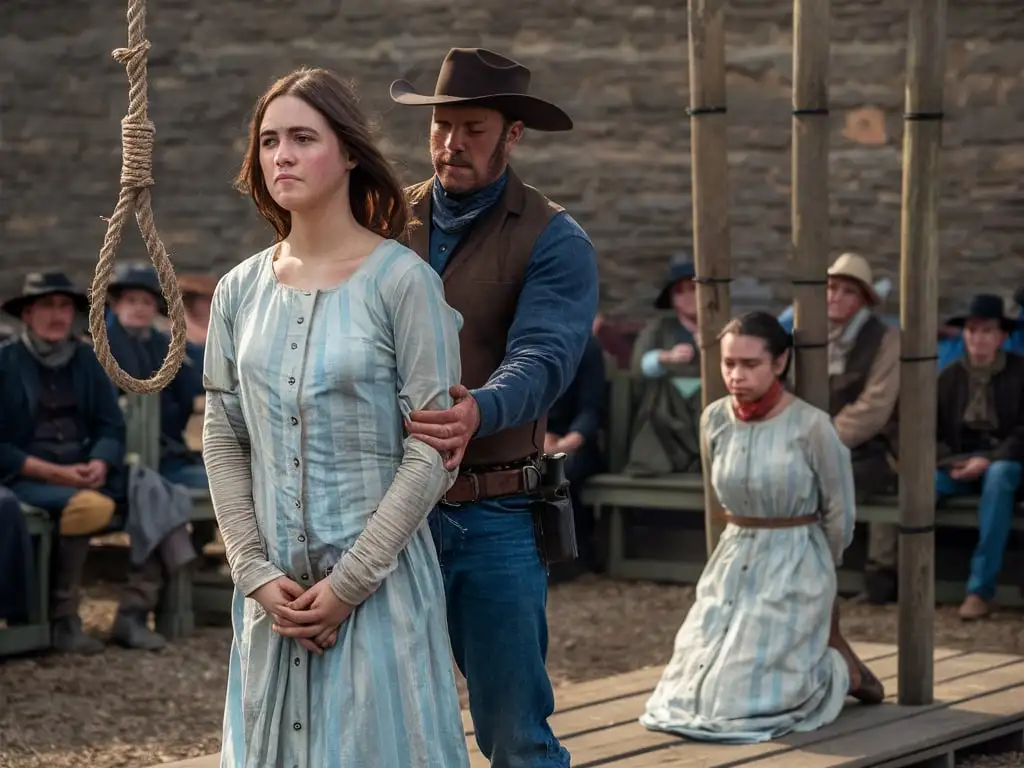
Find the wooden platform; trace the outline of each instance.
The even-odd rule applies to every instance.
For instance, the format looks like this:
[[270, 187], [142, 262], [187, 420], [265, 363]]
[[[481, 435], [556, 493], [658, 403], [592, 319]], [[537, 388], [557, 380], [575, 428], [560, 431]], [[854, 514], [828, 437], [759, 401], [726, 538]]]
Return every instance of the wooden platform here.
[[[556, 689], [556, 713], [551, 720], [552, 726], [572, 755], [572, 768], [614, 766], [618, 768], [769, 768], [867, 768], [871, 766], [926, 768], [953, 768], [954, 756], [966, 752], [1024, 750], [1024, 657], [939, 649], [935, 655], [935, 704], [922, 707], [902, 707], [895, 704], [897, 665], [896, 647], [862, 642], [854, 646], [884, 683], [890, 700], [881, 706], [867, 707], [851, 702], [836, 723], [814, 733], [793, 735], [774, 742], [742, 746], [715, 745], [647, 731], [636, 721], [661, 672], [659, 667]], [[162, 768], [218, 768], [217, 754], [166, 765]], [[485, 768], [488, 764], [475, 745], [468, 713], [464, 715], [473, 768]]]

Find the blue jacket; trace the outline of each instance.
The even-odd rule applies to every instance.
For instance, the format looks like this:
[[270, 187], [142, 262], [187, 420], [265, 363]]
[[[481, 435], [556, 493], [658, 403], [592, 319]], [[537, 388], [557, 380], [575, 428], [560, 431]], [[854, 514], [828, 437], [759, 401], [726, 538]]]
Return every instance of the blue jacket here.
[[[0, 344], [0, 483], [7, 483], [19, 476], [28, 455], [26, 451], [34, 437], [39, 388], [38, 364], [20, 340], [11, 340]], [[88, 455], [90, 459], [101, 459], [113, 468], [123, 463], [125, 451], [125, 422], [118, 403], [116, 391], [89, 345], [80, 342], [69, 364], [80, 409], [88, 434]]]
[[[186, 357], [178, 373], [168, 386], [160, 392], [161, 436], [162, 458], [172, 458], [176, 454], [186, 453], [183, 436], [193, 411], [193, 404], [196, 397], [203, 393], [202, 368], [202, 350], [191, 343], [186, 347]], [[169, 346], [169, 335], [154, 329], [146, 340], [141, 340], [129, 335], [112, 312], [108, 311], [106, 324], [111, 352], [124, 371], [135, 378], [143, 379], [152, 376], [159, 368], [166, 356]]]

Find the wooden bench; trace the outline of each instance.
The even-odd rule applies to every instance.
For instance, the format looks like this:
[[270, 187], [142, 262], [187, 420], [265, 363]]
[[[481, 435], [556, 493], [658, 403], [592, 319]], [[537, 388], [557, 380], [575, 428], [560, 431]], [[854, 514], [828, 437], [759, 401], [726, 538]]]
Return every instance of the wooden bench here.
[[[702, 476], [692, 474], [655, 477], [632, 477], [620, 473], [627, 461], [632, 418], [632, 378], [620, 370], [611, 377], [610, 410], [606, 444], [611, 472], [592, 477], [583, 488], [583, 502], [593, 507], [596, 515], [608, 517], [608, 572], [613, 577], [693, 584], [698, 580], [706, 561], [703, 527], [704, 499]], [[859, 547], [846, 558], [847, 565], [839, 570], [839, 589], [846, 595], [863, 590], [862, 560], [865, 522], [897, 523], [899, 518], [898, 497], [879, 497], [857, 506]], [[956, 603], [963, 599], [966, 570], [973, 541], [960, 540], [959, 545], [944, 549], [937, 558], [936, 599], [942, 603]], [[955, 529], [977, 529], [977, 498], [965, 497], [944, 501], [935, 512], [938, 533]], [[1020, 584], [1000, 584], [995, 600], [1004, 605], [1024, 605]], [[1014, 530], [1024, 532], [1024, 517], [1018, 516], [1014, 521]], [[1009, 563], [1003, 570], [1004, 578], [1015, 571]], [[1018, 552], [1010, 552], [1007, 559], [1020, 558]]]
[[22, 509], [33, 548], [33, 559], [27, 563], [23, 579], [30, 589], [29, 612], [26, 623], [0, 628], [0, 657], [49, 648], [51, 641], [51, 631], [49, 617], [49, 581], [52, 541], [52, 521], [45, 511], [23, 505]]

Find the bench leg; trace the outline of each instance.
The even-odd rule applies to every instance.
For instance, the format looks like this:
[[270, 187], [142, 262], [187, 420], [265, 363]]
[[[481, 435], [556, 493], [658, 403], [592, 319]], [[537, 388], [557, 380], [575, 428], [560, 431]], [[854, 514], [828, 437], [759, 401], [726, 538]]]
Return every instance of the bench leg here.
[[192, 567], [184, 566], [169, 578], [162, 592], [160, 601], [156, 613], [156, 630], [167, 639], [181, 638], [189, 635], [195, 630], [195, 619], [192, 604]]
[[613, 578], [621, 577], [624, 558], [624, 522], [622, 510], [619, 506], [608, 507], [609, 519], [609, 544], [608, 575]]

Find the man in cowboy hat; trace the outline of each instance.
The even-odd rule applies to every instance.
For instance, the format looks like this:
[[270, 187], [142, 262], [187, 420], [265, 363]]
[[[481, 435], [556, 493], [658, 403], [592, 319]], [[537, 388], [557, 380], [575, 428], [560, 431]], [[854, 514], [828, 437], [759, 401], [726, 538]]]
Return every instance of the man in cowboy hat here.
[[[84, 633], [78, 613], [79, 586], [92, 535], [105, 529], [127, 498], [127, 474], [124, 467], [125, 425], [114, 389], [89, 346], [71, 336], [76, 313], [88, 312], [88, 299], [62, 271], [28, 274], [21, 294], [0, 305], [0, 311], [19, 319], [24, 326], [20, 337], [0, 345], [0, 400], [4, 405], [4, 418], [0, 420], [0, 481], [22, 502], [52, 513], [58, 526], [51, 594], [52, 642], [57, 651], [90, 655], [103, 650], [103, 644]], [[112, 633], [114, 640], [132, 648], [153, 649], [162, 647], [165, 639], [148, 629], [146, 618], [155, 603], [163, 579], [159, 562], [152, 558], [131, 568]]]
[[[188, 273], [178, 275], [178, 281], [186, 317], [186, 336], [189, 342], [195, 346], [197, 350], [201, 352], [205, 346], [210, 320], [210, 309], [213, 295], [218, 279], [214, 275], [195, 273]], [[200, 371], [202, 368], [202, 360], [200, 359]]]
[[[830, 327], [828, 343], [828, 366], [830, 386], [830, 414], [839, 437], [851, 452], [856, 490], [859, 499], [891, 491], [896, 479], [891, 465], [895, 447], [892, 443], [899, 389], [899, 331], [885, 324], [874, 312], [880, 301], [867, 260], [857, 253], [843, 253], [828, 270], [827, 308]], [[885, 602], [895, 597], [897, 536], [895, 525], [870, 524], [865, 597], [872, 602]]]
[[[118, 268], [108, 287], [108, 303], [111, 310], [107, 317], [108, 342], [112, 353], [124, 371], [135, 378], [149, 378], [159, 369], [168, 352], [170, 336], [154, 327], [154, 322], [158, 313], [166, 314], [167, 309], [155, 268], [148, 264], [126, 264]], [[178, 373], [168, 386], [160, 391], [160, 472], [171, 482], [191, 488], [206, 489], [208, 480], [201, 456], [187, 448], [184, 433], [194, 410], [195, 399], [204, 392], [200, 356], [194, 345], [188, 344], [184, 361]]]
[[937, 384], [937, 451], [936, 492], [938, 497], [979, 494], [979, 540], [972, 559], [966, 598], [960, 608], [960, 616], [965, 620], [980, 619], [989, 613], [1014, 515], [1015, 497], [1020, 485], [1024, 458], [1024, 358], [1002, 349], [1008, 335], [1020, 329], [1020, 322], [1005, 315], [1003, 301], [998, 295], [981, 294], [974, 297], [965, 315], [951, 319], [948, 324], [962, 329], [966, 355], [940, 372]]
[[447, 300], [464, 318], [461, 340], [464, 385], [452, 392], [458, 404], [444, 412], [413, 412], [408, 431], [446, 455], [449, 468], [460, 466], [459, 478], [431, 519], [449, 599], [449, 622], [455, 659], [467, 679], [477, 742], [493, 766], [529, 765], [535, 768], [565, 768], [570, 758], [546, 723], [555, 702], [545, 667], [547, 569], [538, 547], [532, 510], [540, 508], [537, 463], [543, 451], [547, 411], [572, 380], [589, 337], [597, 306], [598, 284], [595, 254], [588, 236], [561, 207], [521, 181], [508, 163], [525, 130], [568, 131], [573, 123], [564, 110], [529, 93], [530, 71], [514, 60], [485, 49], [454, 48], [445, 56], [433, 94], [419, 94], [407, 80], [393, 83], [390, 94], [398, 104], [431, 106], [430, 145], [434, 177], [407, 190], [414, 214], [422, 224], [411, 232], [409, 245], [443, 276]]
[[637, 337], [633, 352], [632, 370], [634, 374], [652, 378], [661, 378], [670, 372], [676, 376], [700, 377], [700, 364], [699, 349], [696, 341], [697, 325], [696, 287], [693, 281], [695, 271], [692, 261], [684, 260], [672, 264], [664, 283], [654, 302], [654, 307], [659, 310], [672, 310], [672, 314], [659, 316], [651, 320]]

